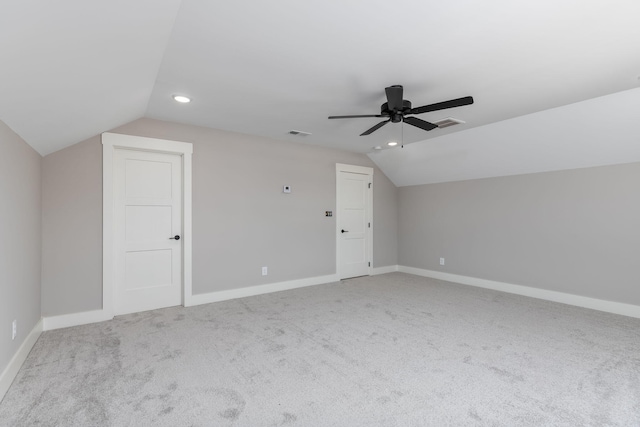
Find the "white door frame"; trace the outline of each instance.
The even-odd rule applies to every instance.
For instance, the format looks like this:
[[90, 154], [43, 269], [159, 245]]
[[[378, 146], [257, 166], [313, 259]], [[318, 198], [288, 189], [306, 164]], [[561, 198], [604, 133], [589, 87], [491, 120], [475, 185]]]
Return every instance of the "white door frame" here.
[[183, 203], [183, 229], [182, 242], [183, 248], [182, 299], [184, 307], [192, 305], [192, 161], [193, 148], [191, 143], [173, 141], [134, 136], [110, 133], [102, 133], [103, 153], [103, 295], [102, 308], [105, 315], [111, 319], [114, 315], [115, 260], [114, 221], [114, 155], [116, 149], [127, 149], [180, 155], [182, 159]]
[[[336, 271], [338, 279], [341, 277], [340, 264], [341, 257], [340, 242], [340, 224], [339, 217], [341, 210], [341, 199], [340, 176], [340, 172], [347, 172], [368, 175], [372, 184], [374, 169], [370, 167], [359, 166], [336, 163], [336, 235]], [[368, 269], [368, 275], [372, 275], [373, 271], [373, 188], [367, 201], [368, 221], [372, 225], [367, 230], [367, 237], [369, 242], [368, 255], [370, 262]]]

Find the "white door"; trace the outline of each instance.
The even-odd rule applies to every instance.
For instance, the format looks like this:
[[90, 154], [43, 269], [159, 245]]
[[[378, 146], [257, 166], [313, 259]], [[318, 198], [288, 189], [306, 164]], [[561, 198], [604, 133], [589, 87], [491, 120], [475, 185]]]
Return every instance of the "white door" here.
[[114, 314], [123, 314], [179, 305], [182, 301], [182, 161], [181, 155], [117, 149], [114, 158], [114, 223], [115, 263]]
[[362, 172], [354, 172], [343, 170], [338, 170], [337, 177], [338, 182], [337, 221], [338, 257], [338, 272], [340, 279], [361, 276], [370, 274], [372, 257], [371, 239], [372, 177], [372, 168], [346, 167], [340, 169], [354, 169]]

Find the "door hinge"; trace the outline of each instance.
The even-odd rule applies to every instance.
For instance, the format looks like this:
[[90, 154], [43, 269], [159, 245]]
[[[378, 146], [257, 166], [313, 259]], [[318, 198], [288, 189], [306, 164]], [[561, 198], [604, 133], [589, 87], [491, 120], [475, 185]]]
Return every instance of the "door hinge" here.
[[371, 262], [368, 262], [368, 266], [371, 267]]
[[368, 183], [368, 188], [371, 189], [372, 187], [372, 183]]
[[368, 224], [368, 228], [371, 228], [371, 224], [370, 221]]

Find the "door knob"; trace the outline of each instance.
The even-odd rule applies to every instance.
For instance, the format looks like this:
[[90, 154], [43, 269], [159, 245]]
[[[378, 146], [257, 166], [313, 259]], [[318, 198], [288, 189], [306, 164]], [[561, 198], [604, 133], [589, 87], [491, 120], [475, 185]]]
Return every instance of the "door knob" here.
[[173, 236], [175, 237], [168, 238], [171, 239], [180, 240], [180, 236], [178, 235]]
[[342, 229], [341, 232], [341, 233], [345, 233], [349, 231], [347, 230]]

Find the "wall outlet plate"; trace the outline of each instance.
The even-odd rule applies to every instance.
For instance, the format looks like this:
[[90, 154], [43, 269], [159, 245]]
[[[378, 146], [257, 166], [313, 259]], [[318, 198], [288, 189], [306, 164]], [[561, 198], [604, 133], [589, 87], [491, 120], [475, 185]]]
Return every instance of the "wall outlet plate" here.
[[14, 340], [16, 338], [17, 334], [17, 320], [13, 320], [12, 325], [12, 340]]
[[445, 258], [441, 257], [440, 260], [440, 262], [439, 262], [441, 266], [444, 266], [445, 264]]
[[265, 276], [268, 274], [268, 270], [267, 266], [263, 266], [262, 269], [262, 275]]

